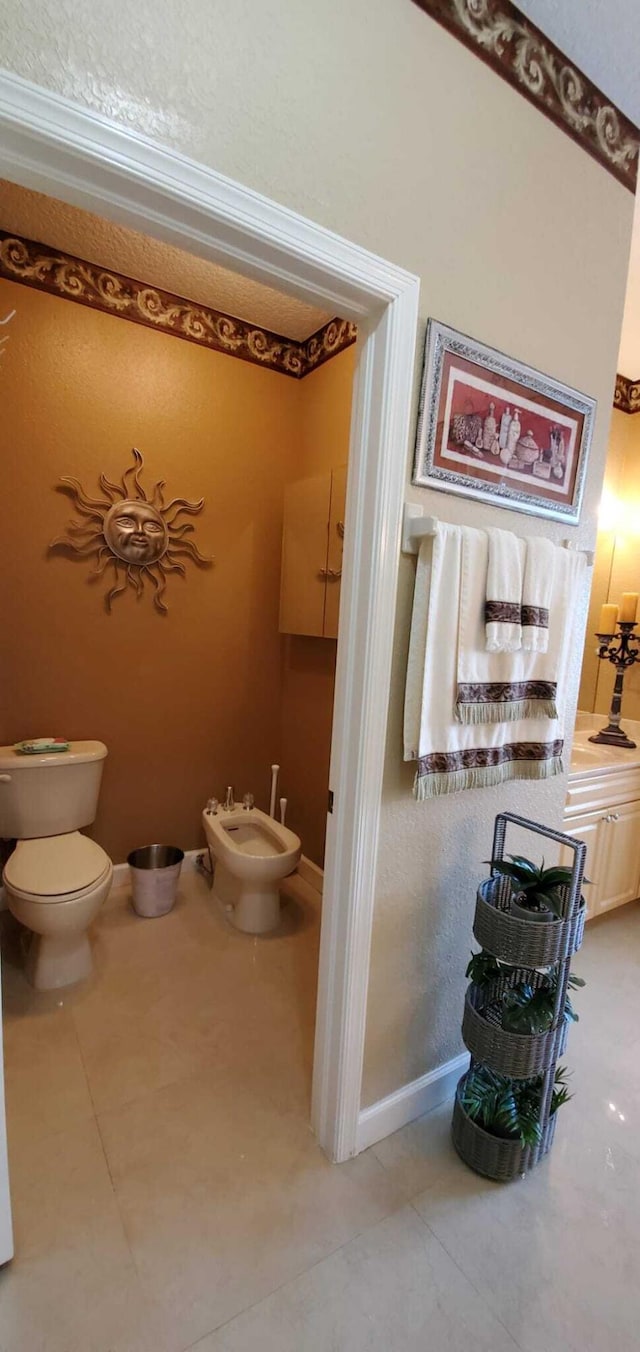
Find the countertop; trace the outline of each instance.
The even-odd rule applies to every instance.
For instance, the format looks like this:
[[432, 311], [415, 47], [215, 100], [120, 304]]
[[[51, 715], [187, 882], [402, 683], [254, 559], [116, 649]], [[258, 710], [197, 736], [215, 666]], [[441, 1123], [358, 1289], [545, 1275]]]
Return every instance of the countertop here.
[[607, 722], [607, 715], [579, 713], [577, 717], [570, 764], [569, 779], [600, 776], [609, 773], [616, 773], [623, 769], [632, 770], [640, 769], [640, 723], [623, 717], [622, 726], [629, 737], [638, 743], [637, 749], [627, 749], [601, 744], [596, 744], [589, 741], [590, 735], [604, 727]]

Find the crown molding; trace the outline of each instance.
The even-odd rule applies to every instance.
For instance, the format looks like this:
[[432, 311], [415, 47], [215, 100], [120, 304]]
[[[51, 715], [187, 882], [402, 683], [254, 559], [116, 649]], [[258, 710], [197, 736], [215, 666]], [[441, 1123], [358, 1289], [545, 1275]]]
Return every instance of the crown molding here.
[[149, 328], [299, 380], [356, 341], [357, 327], [353, 322], [335, 317], [304, 341], [296, 341], [255, 326], [233, 316], [196, 303], [35, 241], [0, 230], [0, 277]]
[[640, 380], [634, 381], [618, 373], [616, 378], [613, 403], [615, 408], [622, 412], [629, 414], [640, 413]]
[[640, 143], [640, 131], [510, 0], [412, 0], [416, 5], [455, 36], [558, 126], [631, 192], [635, 193]]

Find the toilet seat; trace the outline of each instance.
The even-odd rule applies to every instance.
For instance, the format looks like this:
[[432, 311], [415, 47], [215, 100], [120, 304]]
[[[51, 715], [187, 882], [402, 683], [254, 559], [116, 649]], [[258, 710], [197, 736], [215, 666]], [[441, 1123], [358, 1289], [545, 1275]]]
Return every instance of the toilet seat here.
[[105, 878], [111, 866], [111, 862], [103, 849], [94, 841], [76, 831], [62, 835], [19, 841], [4, 868], [3, 879], [12, 892], [37, 902], [54, 903], [64, 898], [70, 900], [88, 893]]

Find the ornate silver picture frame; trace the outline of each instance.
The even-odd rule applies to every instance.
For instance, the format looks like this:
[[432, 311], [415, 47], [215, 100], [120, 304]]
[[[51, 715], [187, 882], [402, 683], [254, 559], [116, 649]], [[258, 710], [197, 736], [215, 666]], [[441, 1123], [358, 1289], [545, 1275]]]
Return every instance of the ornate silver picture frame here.
[[413, 477], [412, 483], [493, 503], [501, 507], [578, 524], [596, 404], [596, 400], [434, 320], [428, 320]]

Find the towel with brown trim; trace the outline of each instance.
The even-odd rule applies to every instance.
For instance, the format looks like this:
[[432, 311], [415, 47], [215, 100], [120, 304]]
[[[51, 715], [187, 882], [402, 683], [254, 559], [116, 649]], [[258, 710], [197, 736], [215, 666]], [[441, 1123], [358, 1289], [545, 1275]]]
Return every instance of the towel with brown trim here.
[[[458, 650], [463, 560], [463, 529], [440, 522], [434, 540], [422, 542], [417, 565], [405, 700], [404, 737], [404, 759], [417, 761], [414, 796], [423, 799], [518, 778], [543, 779], [561, 772], [563, 739], [561, 719], [533, 718], [505, 723], [460, 721], [455, 710], [458, 688]], [[566, 614], [567, 634], [560, 650], [557, 672], [558, 688], [563, 689], [571, 635], [573, 610], [571, 606]], [[483, 643], [483, 573], [475, 597], [476, 642]], [[579, 579], [578, 569], [585, 559], [575, 553], [569, 556], [573, 582], [567, 583], [574, 598]], [[484, 532], [470, 532], [483, 538], [486, 560], [487, 540]], [[500, 654], [501, 661], [508, 661], [509, 654]]]
[[544, 537], [527, 538], [523, 582], [521, 615], [522, 635], [522, 648], [527, 651], [544, 653], [548, 651], [549, 635], [550, 607], [554, 585], [556, 558], [567, 552]]
[[548, 651], [487, 652], [483, 645], [483, 579], [491, 546], [484, 531], [462, 528], [461, 582], [457, 644], [457, 689], [455, 712], [461, 722], [471, 724], [514, 722], [526, 719], [556, 719], [558, 712], [558, 673], [566, 641], [570, 608], [575, 603], [576, 572], [581, 566], [575, 553], [562, 549], [555, 550], [552, 588], [549, 598], [553, 620], [549, 630]]
[[522, 646], [521, 613], [524, 558], [524, 543], [511, 532], [498, 529], [489, 529], [487, 533], [489, 544], [488, 564], [485, 570], [486, 592], [484, 611], [486, 634], [485, 647], [488, 652], [517, 652]]

